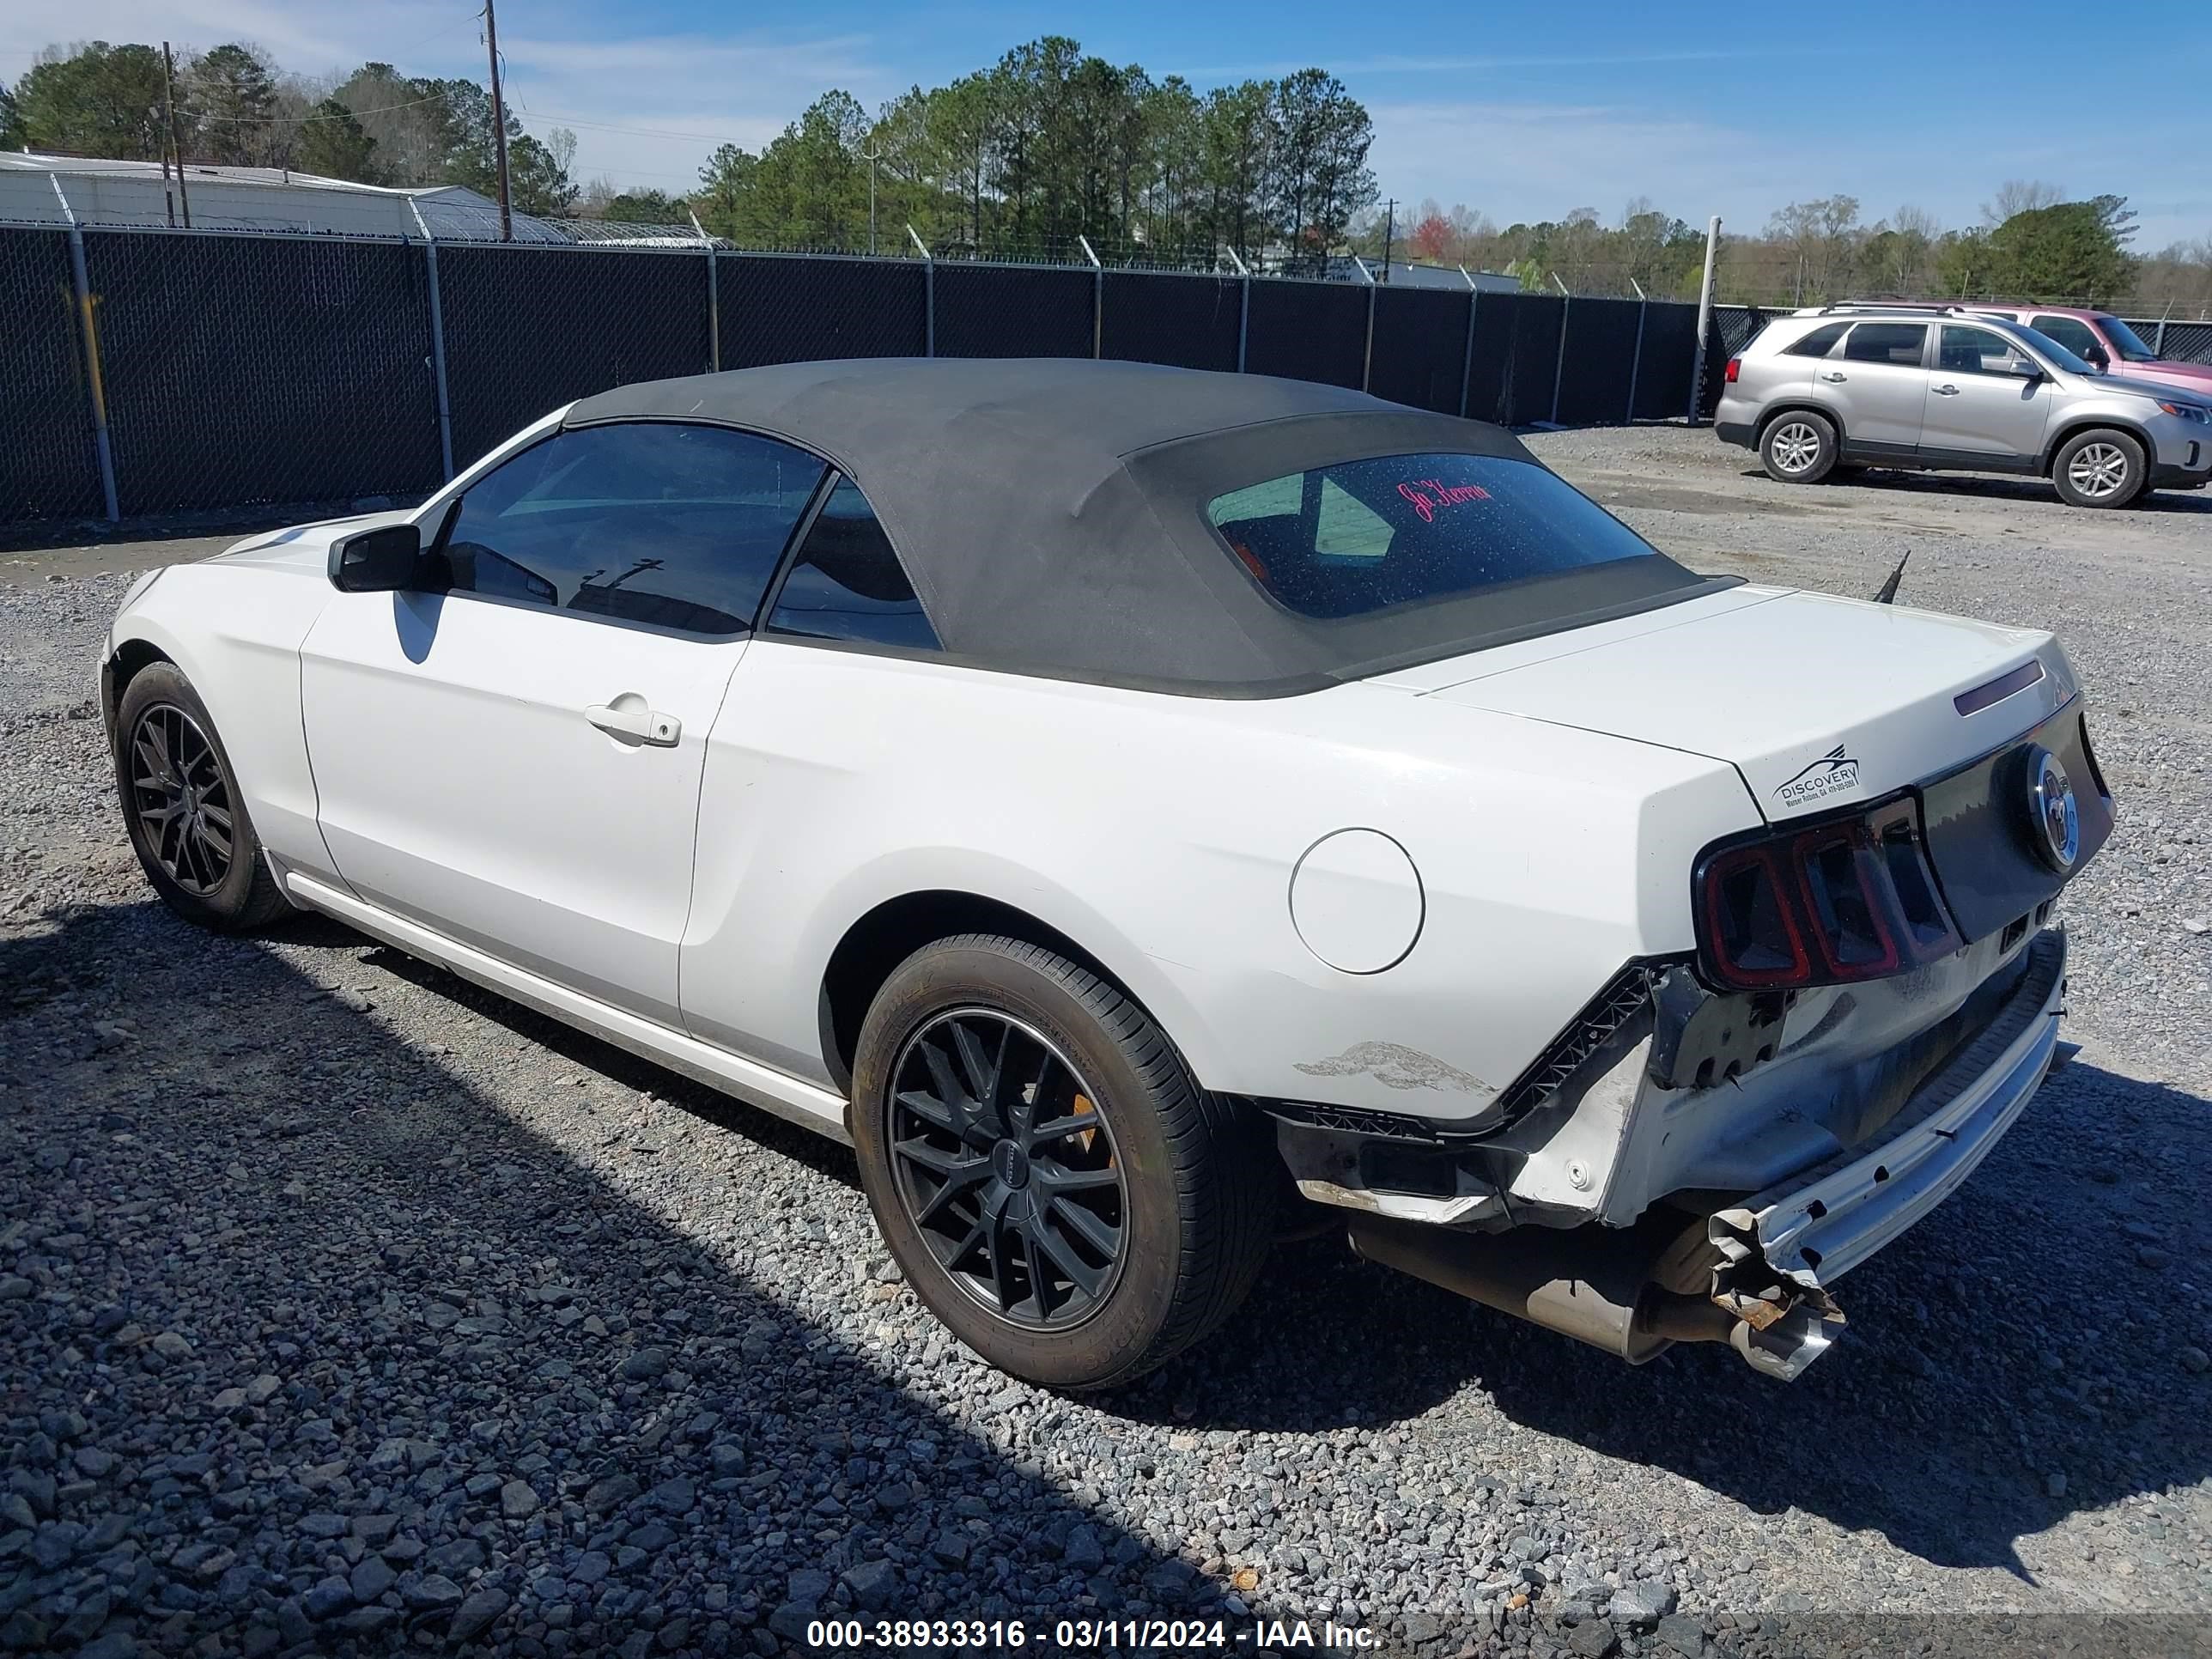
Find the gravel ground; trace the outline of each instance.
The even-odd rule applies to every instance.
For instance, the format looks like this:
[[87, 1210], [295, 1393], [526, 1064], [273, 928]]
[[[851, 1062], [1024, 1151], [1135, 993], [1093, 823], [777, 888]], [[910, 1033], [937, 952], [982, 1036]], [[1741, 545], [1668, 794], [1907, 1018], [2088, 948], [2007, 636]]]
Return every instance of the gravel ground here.
[[1911, 547], [1906, 600], [2059, 628], [2098, 701], [2100, 752], [2123, 798], [2122, 830], [2069, 899], [2077, 1059], [1950, 1206], [1848, 1281], [1851, 1326], [1835, 1354], [1786, 1389], [1705, 1347], [1634, 1370], [1316, 1243], [1286, 1246], [1231, 1328], [1128, 1395], [1076, 1402], [1008, 1382], [952, 1344], [918, 1306], [878, 1249], [848, 1154], [317, 921], [246, 942], [200, 936], [155, 905], [121, 838], [87, 689], [95, 644], [126, 584], [123, 553], [0, 570], [0, 1649], [222, 1655], [480, 1649], [515, 1655], [770, 1652], [802, 1645], [811, 1612], [1026, 1620], [1206, 1613], [1246, 1652], [1263, 1616], [1369, 1626], [1393, 1651], [1449, 1654], [2203, 1651], [2212, 1621], [2212, 1319], [2206, 1315], [2204, 1186], [2212, 998], [2206, 835], [2212, 691], [2198, 634], [2212, 589], [2212, 501], [2110, 516], [2067, 513], [2021, 488], [1891, 482], [1795, 493], [1752, 478], [1705, 434], [1644, 429], [1540, 436], [1544, 455], [1693, 564], [1863, 594]]

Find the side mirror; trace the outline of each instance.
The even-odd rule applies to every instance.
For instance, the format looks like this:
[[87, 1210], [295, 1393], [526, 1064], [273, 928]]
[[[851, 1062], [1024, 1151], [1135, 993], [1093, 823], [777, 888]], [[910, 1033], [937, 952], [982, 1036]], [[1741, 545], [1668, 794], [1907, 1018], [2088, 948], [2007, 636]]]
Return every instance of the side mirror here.
[[2044, 370], [2033, 359], [2024, 356], [2014, 356], [2005, 360], [2003, 373], [2025, 380], [2034, 381], [2044, 378]]
[[422, 551], [420, 531], [414, 524], [398, 524], [357, 532], [333, 541], [329, 553], [328, 573], [331, 585], [342, 592], [394, 592], [407, 589], [415, 583]]
[[2110, 368], [2111, 356], [2101, 345], [2093, 343], [2082, 355], [2085, 360], [2101, 371]]

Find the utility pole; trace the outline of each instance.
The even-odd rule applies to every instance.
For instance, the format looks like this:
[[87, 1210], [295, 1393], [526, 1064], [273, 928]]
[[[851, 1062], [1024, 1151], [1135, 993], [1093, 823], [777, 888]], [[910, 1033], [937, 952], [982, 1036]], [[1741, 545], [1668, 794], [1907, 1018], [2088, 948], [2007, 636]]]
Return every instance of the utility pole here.
[[1687, 423], [1694, 427], [1702, 421], [1703, 386], [1708, 331], [1711, 328], [1718, 242], [1722, 222], [1720, 216], [1713, 215], [1709, 222], [1699, 302]]
[[491, 116], [496, 161], [498, 197], [502, 242], [512, 240], [511, 204], [507, 148], [493, 0], [485, 0], [483, 14], [490, 74]]
[[872, 143], [863, 155], [869, 165], [869, 252], [872, 256], [877, 254], [877, 193], [876, 165], [879, 158], [879, 151]]
[[185, 228], [191, 228], [189, 198], [178, 138], [173, 82], [173, 64], [169, 43], [165, 40], [163, 44], [165, 114], [170, 154], [176, 168], [178, 193], [182, 210]]
[[1387, 283], [1390, 277], [1393, 244], [1395, 240], [1395, 198], [1389, 198], [1386, 203], [1386, 228], [1382, 248], [1382, 280]]

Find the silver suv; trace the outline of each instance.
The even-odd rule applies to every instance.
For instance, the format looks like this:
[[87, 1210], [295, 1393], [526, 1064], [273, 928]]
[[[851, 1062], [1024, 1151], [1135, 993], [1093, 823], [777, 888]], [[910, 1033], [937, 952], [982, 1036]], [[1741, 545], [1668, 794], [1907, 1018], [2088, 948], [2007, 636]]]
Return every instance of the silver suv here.
[[1870, 465], [2047, 476], [2066, 502], [2092, 508], [2124, 506], [2148, 489], [2199, 488], [2212, 476], [2212, 408], [2179, 390], [2102, 374], [2057, 342], [2018, 324], [1943, 307], [1836, 305], [1774, 319], [1727, 365], [1715, 428], [1722, 441], [1756, 450], [1768, 475], [1785, 483], [1814, 483], [1843, 469]]

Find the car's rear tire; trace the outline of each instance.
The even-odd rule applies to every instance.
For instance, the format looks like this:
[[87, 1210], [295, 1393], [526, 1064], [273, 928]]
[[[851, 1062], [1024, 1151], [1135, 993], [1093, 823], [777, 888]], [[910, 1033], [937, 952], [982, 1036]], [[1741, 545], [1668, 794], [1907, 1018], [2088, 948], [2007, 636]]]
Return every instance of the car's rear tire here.
[[173, 664], [151, 663], [131, 678], [119, 702], [114, 759], [118, 794], [131, 844], [154, 889], [171, 909], [189, 921], [216, 932], [243, 932], [261, 927], [291, 910], [266, 862], [230, 762], [206, 708], [185, 676]]
[[970, 933], [925, 945], [894, 970], [874, 999], [857, 1041], [850, 1124], [865, 1191], [895, 1261], [922, 1300], [963, 1342], [999, 1369], [1048, 1388], [1103, 1389], [1130, 1381], [1212, 1333], [1247, 1295], [1271, 1243], [1276, 1162], [1265, 1125], [1234, 1102], [1198, 1090], [1172, 1044], [1142, 1010], [1097, 975], [1045, 948], [1008, 938]]
[[2141, 443], [2129, 434], [2117, 429], [2091, 429], [2075, 434], [2059, 447], [2053, 458], [2051, 478], [2061, 498], [2073, 507], [2113, 509], [2130, 504], [2143, 493], [2148, 477], [2147, 460]]
[[1771, 420], [1761, 435], [1759, 453], [1763, 467], [1771, 477], [1789, 484], [1812, 484], [1824, 480], [1835, 467], [1839, 449], [1835, 426], [1824, 416], [1804, 410], [1790, 410]]

